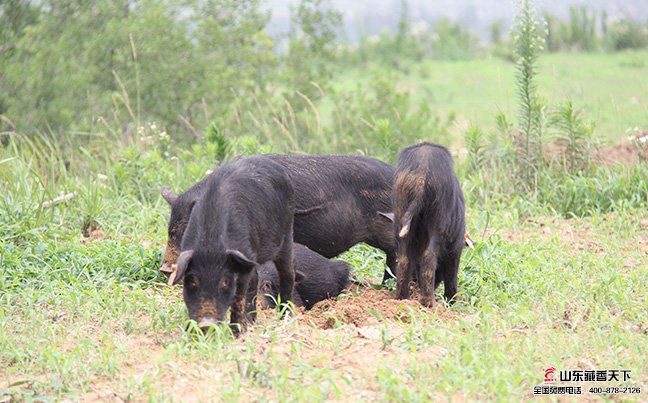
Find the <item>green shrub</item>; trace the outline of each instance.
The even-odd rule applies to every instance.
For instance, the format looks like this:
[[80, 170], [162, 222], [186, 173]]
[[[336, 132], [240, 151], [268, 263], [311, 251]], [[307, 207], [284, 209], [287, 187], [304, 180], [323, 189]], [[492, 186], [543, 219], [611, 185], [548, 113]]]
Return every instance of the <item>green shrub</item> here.
[[607, 42], [610, 49], [615, 51], [627, 49], [635, 49], [648, 47], [648, 23], [642, 24], [633, 20], [624, 18], [619, 20], [612, 22], [606, 27], [607, 37]]
[[472, 58], [477, 52], [477, 46], [479, 39], [474, 34], [462, 27], [459, 23], [453, 22], [446, 18], [442, 18], [435, 26], [433, 30], [431, 42], [431, 56], [435, 58], [441, 59], [458, 60]]
[[633, 167], [620, 166], [609, 168], [600, 167], [591, 175], [576, 174], [572, 175], [555, 175], [547, 173], [539, 179], [541, 183], [538, 202], [565, 217], [582, 217], [598, 213], [606, 213], [616, 211], [621, 211], [628, 208], [639, 208], [645, 206], [648, 202], [648, 167], [644, 165], [637, 165]]
[[583, 119], [581, 112], [575, 110], [571, 101], [567, 100], [557, 107], [552, 116], [552, 127], [556, 129], [556, 133], [559, 140], [565, 145], [564, 150], [560, 156], [560, 165], [559, 169], [564, 169], [567, 173], [574, 174], [583, 172], [587, 173], [590, 168], [590, 162], [594, 146], [594, 124]]

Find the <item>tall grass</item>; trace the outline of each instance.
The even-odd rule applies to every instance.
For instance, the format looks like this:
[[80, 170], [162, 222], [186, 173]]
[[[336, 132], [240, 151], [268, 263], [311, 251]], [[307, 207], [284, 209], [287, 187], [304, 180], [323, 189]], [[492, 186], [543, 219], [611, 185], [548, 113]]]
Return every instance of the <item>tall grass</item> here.
[[516, 140], [517, 146], [517, 175], [524, 189], [528, 191], [537, 188], [536, 180], [538, 171], [542, 162], [542, 148], [546, 115], [544, 102], [537, 95], [537, 64], [539, 53], [543, 48], [544, 40], [541, 34], [540, 27], [532, 0], [522, 0], [519, 5], [519, 10], [513, 30], [513, 39], [515, 44], [516, 64], [516, 77], [519, 114], [518, 125], [520, 132], [519, 136]]

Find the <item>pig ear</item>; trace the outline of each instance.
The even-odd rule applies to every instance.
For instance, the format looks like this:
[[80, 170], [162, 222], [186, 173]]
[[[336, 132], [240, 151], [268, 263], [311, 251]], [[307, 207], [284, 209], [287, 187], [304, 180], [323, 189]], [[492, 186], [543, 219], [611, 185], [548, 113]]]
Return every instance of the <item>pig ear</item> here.
[[390, 212], [391, 213], [379, 212], [378, 213], [378, 214], [388, 219], [393, 222], [394, 220], [394, 214]]
[[229, 261], [232, 265], [234, 271], [245, 273], [250, 271], [256, 266], [256, 262], [253, 261], [248, 258], [241, 252], [239, 250], [227, 249], [225, 252]]
[[160, 194], [161, 192], [162, 197], [172, 206], [175, 202], [177, 200], [178, 196], [176, 193], [171, 190], [167, 188], [162, 188]]
[[168, 285], [174, 285], [180, 282], [183, 277], [192, 258], [193, 254], [193, 250], [188, 250], [180, 253], [179, 257], [177, 259], [176, 263], [172, 267], [173, 269], [168, 279]]
[[297, 270], [295, 274], [295, 282], [299, 282], [304, 280], [306, 278], [305, 274], [301, 271]]

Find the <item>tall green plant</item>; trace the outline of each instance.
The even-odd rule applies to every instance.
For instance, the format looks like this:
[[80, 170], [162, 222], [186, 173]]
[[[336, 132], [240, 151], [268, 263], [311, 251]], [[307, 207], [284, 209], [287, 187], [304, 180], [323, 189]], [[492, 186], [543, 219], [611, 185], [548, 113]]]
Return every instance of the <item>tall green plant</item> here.
[[542, 142], [545, 123], [545, 112], [546, 108], [543, 101], [538, 97], [536, 80], [538, 55], [543, 49], [544, 41], [539, 22], [535, 15], [535, 9], [532, 0], [521, 0], [520, 7], [513, 30], [516, 58], [516, 81], [519, 105], [519, 131], [516, 138], [517, 150], [517, 177], [524, 189], [535, 189], [537, 172], [542, 162]]
[[486, 157], [485, 152], [486, 152], [484, 144], [484, 134], [480, 128], [476, 126], [471, 126], [465, 131], [464, 139], [468, 155], [469, 168], [472, 172], [479, 170], [485, 162]]
[[584, 121], [580, 111], [576, 110], [570, 100], [566, 100], [562, 104], [558, 106], [552, 117], [552, 126], [558, 130], [558, 136], [565, 144], [565, 150], [563, 154], [563, 164], [569, 174], [586, 173], [590, 170], [590, 162], [591, 152], [594, 144], [592, 139], [595, 125], [591, 122]]

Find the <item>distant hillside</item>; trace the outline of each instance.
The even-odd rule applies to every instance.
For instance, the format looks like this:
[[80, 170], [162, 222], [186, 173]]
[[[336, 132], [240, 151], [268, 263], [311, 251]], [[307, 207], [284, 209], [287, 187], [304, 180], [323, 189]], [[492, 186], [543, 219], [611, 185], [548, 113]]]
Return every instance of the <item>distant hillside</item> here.
[[[409, 16], [413, 22], [422, 21], [432, 24], [443, 17], [447, 17], [462, 24], [486, 39], [489, 25], [500, 18], [510, 25], [515, 13], [514, 1], [507, 0], [408, 0]], [[356, 40], [360, 34], [373, 35], [385, 30], [393, 31], [397, 25], [401, 10], [401, 0], [374, 1], [370, 0], [332, 0], [333, 5], [344, 14], [344, 35], [351, 41]], [[648, 20], [648, 0], [548, 0], [538, 3], [540, 8], [560, 17], [567, 17], [569, 6], [586, 4], [597, 11], [606, 10], [610, 16], [627, 16], [641, 20]], [[271, 33], [276, 34], [288, 31], [290, 16], [290, 4], [296, 4], [298, 0], [267, 0], [267, 7], [272, 11], [273, 17], [269, 27]]]

